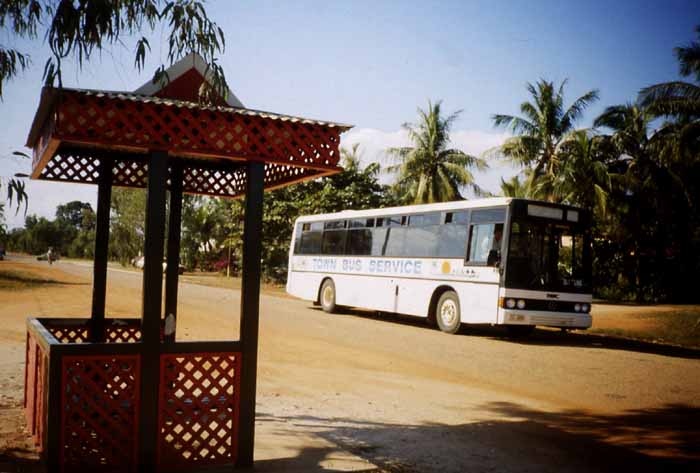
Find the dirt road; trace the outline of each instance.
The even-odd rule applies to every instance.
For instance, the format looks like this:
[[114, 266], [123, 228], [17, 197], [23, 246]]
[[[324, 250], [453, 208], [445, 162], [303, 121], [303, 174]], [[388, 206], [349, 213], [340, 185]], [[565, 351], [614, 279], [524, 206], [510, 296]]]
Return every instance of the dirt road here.
[[[499, 328], [468, 329], [453, 337], [428, 328], [420, 321], [396, 317], [381, 318], [358, 310], [330, 316], [304, 302], [281, 295], [264, 293], [261, 300], [261, 314], [258, 399], [257, 469], [264, 471], [350, 471], [443, 472], [482, 471], [700, 471], [700, 355], [693, 351], [584, 335], [539, 331], [527, 341], [510, 341]], [[86, 316], [90, 313], [91, 267], [63, 262], [50, 268], [44, 263], [43, 270], [68, 284], [44, 285], [35, 289], [6, 292], [0, 306], [1, 382], [0, 386], [1, 426], [10, 426], [21, 400], [24, 324], [27, 315]], [[181, 283], [177, 338], [186, 339], [238, 338], [238, 291]], [[107, 307], [109, 316], [138, 316], [140, 310], [141, 274], [110, 269]], [[1, 428], [0, 450], [18, 441]]]

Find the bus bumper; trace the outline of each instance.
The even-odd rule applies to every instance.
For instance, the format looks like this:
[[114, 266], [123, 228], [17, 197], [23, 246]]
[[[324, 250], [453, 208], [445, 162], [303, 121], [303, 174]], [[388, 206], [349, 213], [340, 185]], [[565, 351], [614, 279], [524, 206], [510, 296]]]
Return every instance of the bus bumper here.
[[592, 318], [590, 314], [574, 314], [566, 312], [533, 311], [525, 310], [516, 310], [500, 309], [500, 324], [517, 325], [534, 325], [564, 328], [570, 328], [585, 329], [591, 327], [592, 323]]

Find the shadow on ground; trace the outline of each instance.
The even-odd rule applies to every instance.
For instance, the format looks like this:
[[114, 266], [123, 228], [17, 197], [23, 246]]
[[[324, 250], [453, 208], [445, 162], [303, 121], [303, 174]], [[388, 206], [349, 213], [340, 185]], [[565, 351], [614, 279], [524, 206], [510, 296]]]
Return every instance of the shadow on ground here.
[[[700, 359], [700, 349], [690, 348], [613, 336], [589, 333], [578, 331], [562, 331], [551, 329], [536, 329], [531, 335], [516, 337], [510, 336], [504, 327], [485, 325], [463, 325], [457, 335], [488, 338], [505, 342], [527, 345], [558, 346], [592, 348], [599, 348], [628, 351], [691, 359]], [[348, 308], [339, 308], [336, 315], [355, 316], [392, 323], [420, 327], [426, 330], [437, 330], [433, 327], [429, 327], [426, 319], [422, 318]], [[313, 308], [320, 311], [318, 307]]]
[[[346, 467], [333, 467], [334, 459], [349, 453], [363, 460], [351, 471], [396, 473], [489, 471], [506, 472], [606, 472], [633, 471], [637, 473], [666, 472], [700, 472], [700, 409], [682, 405], [670, 405], [659, 408], [627, 411], [617, 415], [598, 415], [575, 410], [548, 412], [534, 410], [517, 404], [494, 402], [476, 407], [488, 420], [455, 425], [427, 423], [414, 425], [345, 418], [326, 418], [318, 416], [277, 416], [258, 412], [258, 430], [263, 432], [289, 425], [289, 430], [317, 436], [324, 440], [326, 447], [303, 447], [283, 457], [256, 461], [255, 472], [330, 472], [349, 471]], [[39, 472], [41, 468], [37, 460], [26, 458], [29, 452], [22, 450], [0, 451], [0, 472]]]
[[[494, 420], [455, 425], [433, 424], [409, 425], [381, 423], [340, 418], [327, 419], [311, 416], [281, 417], [258, 415], [261, 421], [286, 421], [313, 432], [340, 448], [363, 458], [378, 467], [367, 471], [407, 473], [420, 472], [601, 472], [633, 471], [637, 473], [662, 472], [700, 472], [700, 409], [684, 406], [672, 405], [657, 409], [628, 411], [620, 415], [592, 415], [579, 411], [543, 412], [508, 403], [492, 403], [482, 406], [482, 411], [495, 416]], [[269, 460], [255, 465], [262, 471], [294, 471], [294, 464], [313, 458], [317, 465], [335, 450], [329, 449], [302, 449], [295, 458]], [[336, 471], [320, 469], [310, 471]]]

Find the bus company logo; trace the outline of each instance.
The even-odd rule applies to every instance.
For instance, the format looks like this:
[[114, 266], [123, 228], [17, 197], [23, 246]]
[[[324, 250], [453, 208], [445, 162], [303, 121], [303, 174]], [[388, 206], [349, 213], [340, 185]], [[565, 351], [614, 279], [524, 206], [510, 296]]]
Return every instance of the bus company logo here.
[[447, 261], [442, 262], [441, 271], [443, 274], [447, 274], [451, 273], [451, 266], [449, 262]]

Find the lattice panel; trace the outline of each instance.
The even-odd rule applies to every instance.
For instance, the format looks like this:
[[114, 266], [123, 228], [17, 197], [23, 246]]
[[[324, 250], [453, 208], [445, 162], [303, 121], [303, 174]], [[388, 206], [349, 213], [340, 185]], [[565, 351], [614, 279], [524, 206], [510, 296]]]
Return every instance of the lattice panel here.
[[137, 455], [140, 363], [138, 355], [110, 356], [91, 356], [62, 357], [62, 396], [60, 462], [65, 471], [97, 471], [101, 470], [120, 471], [136, 471]]
[[49, 325], [45, 328], [61, 343], [85, 343], [89, 341], [88, 327], [85, 325], [59, 325], [53, 326]]
[[244, 193], [246, 181], [244, 169], [240, 171], [227, 171], [215, 169], [191, 166], [186, 166], [183, 170], [183, 191], [188, 193], [205, 194], [226, 197], [235, 197]]
[[194, 353], [161, 355], [161, 377], [160, 382], [158, 463], [161, 470], [179, 469], [203, 465], [234, 464], [235, 458], [238, 426], [240, 369], [240, 353]]
[[[244, 162], [221, 163], [217, 166], [197, 165], [197, 160], [186, 160], [183, 172], [183, 191], [189, 193], [233, 198], [244, 195], [247, 181]], [[91, 157], [91, 153], [100, 153], [94, 150], [82, 150], [71, 147], [61, 147], [56, 155], [48, 164], [41, 176], [42, 179], [77, 182], [94, 183], [99, 179], [99, 160]], [[113, 185], [130, 187], [143, 188], [147, 187], [148, 165], [140, 155], [137, 159], [116, 159], [112, 168]], [[318, 175], [321, 171], [289, 165], [265, 163], [264, 188], [275, 188], [290, 183], [305, 180]], [[83, 180], [87, 167], [91, 170], [88, 178]], [[87, 166], [87, 161], [95, 163]]]
[[42, 171], [39, 179], [70, 182], [87, 183], [97, 183], [99, 175], [99, 160], [78, 152], [65, 152], [54, 156], [47, 164]]
[[112, 171], [113, 173], [113, 185], [117, 186], [134, 187], [143, 188], [147, 186], [148, 166], [146, 162], [141, 160], [118, 160], [114, 162]]
[[141, 332], [140, 325], [135, 326], [107, 326], [105, 340], [108, 343], [131, 343], [141, 341]]
[[112, 146], [127, 146], [144, 149], [166, 149], [175, 154], [194, 155], [209, 155], [260, 159], [278, 163], [334, 169], [338, 163], [340, 134], [344, 128], [327, 123], [281, 116], [248, 110], [220, 107], [203, 108], [191, 103], [143, 97], [126, 94], [112, 94], [81, 91], [64, 91], [58, 107], [58, 122], [55, 134], [61, 140]]

